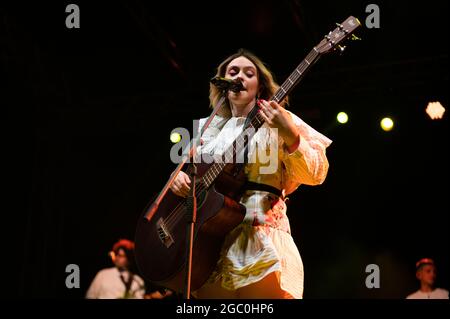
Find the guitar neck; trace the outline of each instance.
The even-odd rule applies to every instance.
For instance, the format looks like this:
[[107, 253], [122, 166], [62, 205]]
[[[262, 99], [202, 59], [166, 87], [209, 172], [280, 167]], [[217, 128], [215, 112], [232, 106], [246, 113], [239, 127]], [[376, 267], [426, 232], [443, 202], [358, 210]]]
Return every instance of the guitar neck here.
[[[310, 67], [317, 61], [320, 56], [319, 52], [314, 47], [306, 57], [296, 68], [284, 82], [276, 92], [270, 100], [277, 101], [275, 102], [280, 103], [293, 89], [302, 79]], [[252, 127], [256, 130], [264, 124], [264, 120], [260, 114], [256, 112], [255, 116], [252, 118], [248, 127]], [[238, 140], [246, 132], [244, 132], [235, 140]]]
[[304, 76], [308, 70], [318, 59], [320, 55], [318, 51], [314, 47], [309, 53], [306, 58], [302, 61], [290, 75], [279, 88], [271, 99], [279, 104], [292, 90], [301, 80]]

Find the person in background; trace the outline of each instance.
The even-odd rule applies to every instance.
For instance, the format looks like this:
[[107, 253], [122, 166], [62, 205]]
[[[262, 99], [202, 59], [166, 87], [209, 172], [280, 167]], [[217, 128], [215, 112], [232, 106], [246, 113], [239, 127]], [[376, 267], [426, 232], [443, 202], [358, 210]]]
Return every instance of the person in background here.
[[86, 296], [87, 299], [143, 299], [145, 292], [145, 284], [143, 280], [134, 270], [134, 244], [132, 241], [125, 239], [121, 239], [114, 244], [112, 250], [109, 254], [114, 265], [114, 267], [103, 269], [98, 272], [87, 291]]
[[440, 288], [435, 288], [436, 274], [436, 268], [435, 264], [433, 260], [429, 258], [423, 258], [416, 263], [416, 277], [420, 283], [420, 289], [413, 293], [408, 295], [406, 299], [449, 299], [449, 293], [447, 290]]

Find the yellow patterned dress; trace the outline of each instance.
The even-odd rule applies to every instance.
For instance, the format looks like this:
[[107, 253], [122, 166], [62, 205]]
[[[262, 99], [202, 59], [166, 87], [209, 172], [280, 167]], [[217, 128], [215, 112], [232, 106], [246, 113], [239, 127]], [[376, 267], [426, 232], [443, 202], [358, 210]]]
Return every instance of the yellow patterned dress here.
[[[232, 291], [256, 282], [275, 271], [281, 288], [295, 298], [302, 299], [304, 275], [302, 259], [291, 235], [289, 220], [286, 214], [286, 205], [284, 199], [266, 191], [247, 190], [240, 201], [246, 208], [246, 215], [243, 222], [231, 232], [226, 237], [216, 269], [210, 277], [208, 283], [219, 283], [223, 288]], [[269, 185], [277, 188], [287, 195], [296, 190], [301, 184], [318, 185], [324, 181], [328, 170], [328, 163], [325, 152], [326, 148], [331, 144], [331, 140], [315, 130], [294, 114], [290, 113], [300, 132], [300, 144], [294, 152], [288, 153], [283, 141], [266, 123], [260, 128], [250, 142], [248, 163], [244, 168], [249, 181]], [[202, 137], [198, 153], [222, 154], [242, 131], [246, 118], [242, 117], [227, 118], [216, 116]], [[200, 129], [207, 119], [199, 120]]]

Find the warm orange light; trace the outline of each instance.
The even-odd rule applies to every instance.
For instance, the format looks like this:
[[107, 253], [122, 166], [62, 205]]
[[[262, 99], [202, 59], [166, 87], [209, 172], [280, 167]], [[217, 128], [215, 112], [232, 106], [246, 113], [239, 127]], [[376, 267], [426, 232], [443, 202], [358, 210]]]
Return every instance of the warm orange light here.
[[434, 120], [437, 119], [442, 119], [443, 115], [444, 115], [445, 109], [440, 102], [429, 102], [425, 111], [429, 116], [429, 117]]

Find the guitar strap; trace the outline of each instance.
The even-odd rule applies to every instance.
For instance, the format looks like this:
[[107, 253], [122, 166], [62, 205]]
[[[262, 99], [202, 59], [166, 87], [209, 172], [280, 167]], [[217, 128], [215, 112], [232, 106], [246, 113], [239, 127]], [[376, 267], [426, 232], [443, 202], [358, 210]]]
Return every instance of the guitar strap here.
[[[248, 114], [245, 122], [243, 128], [244, 132], [249, 126], [249, 125], [259, 110], [259, 108], [255, 102], [255, 106], [252, 109]], [[235, 165], [241, 169], [248, 163], [248, 156], [250, 140], [246, 139], [244, 143], [245, 143], [244, 150], [243, 149], [244, 155], [243, 159], [244, 159], [243, 163], [236, 163]]]
[[[248, 114], [246, 120], [244, 124], [244, 130], [246, 130], [251, 122], [257, 114], [259, 110], [259, 107], [256, 102], [254, 106], [252, 109]], [[249, 140], [246, 140], [244, 150], [244, 163], [246, 164], [248, 161], [248, 149], [250, 142]]]
[[[255, 103], [255, 105], [252, 109], [248, 114], [244, 125], [244, 129], [247, 128], [247, 127], [256, 115], [259, 110], [257, 103]], [[258, 100], [258, 99], [259, 98], [255, 99]]]
[[[282, 191], [277, 188], [270, 185], [252, 182], [247, 180], [244, 186], [245, 191], [246, 190], [256, 190], [269, 192], [279, 197], [283, 197], [283, 195]], [[255, 104], [255, 105], [248, 115], [244, 125], [244, 130], [248, 127], [250, 123], [257, 114], [259, 110], [259, 108], [257, 104]], [[244, 162], [247, 163], [249, 141], [247, 141], [244, 151]]]

